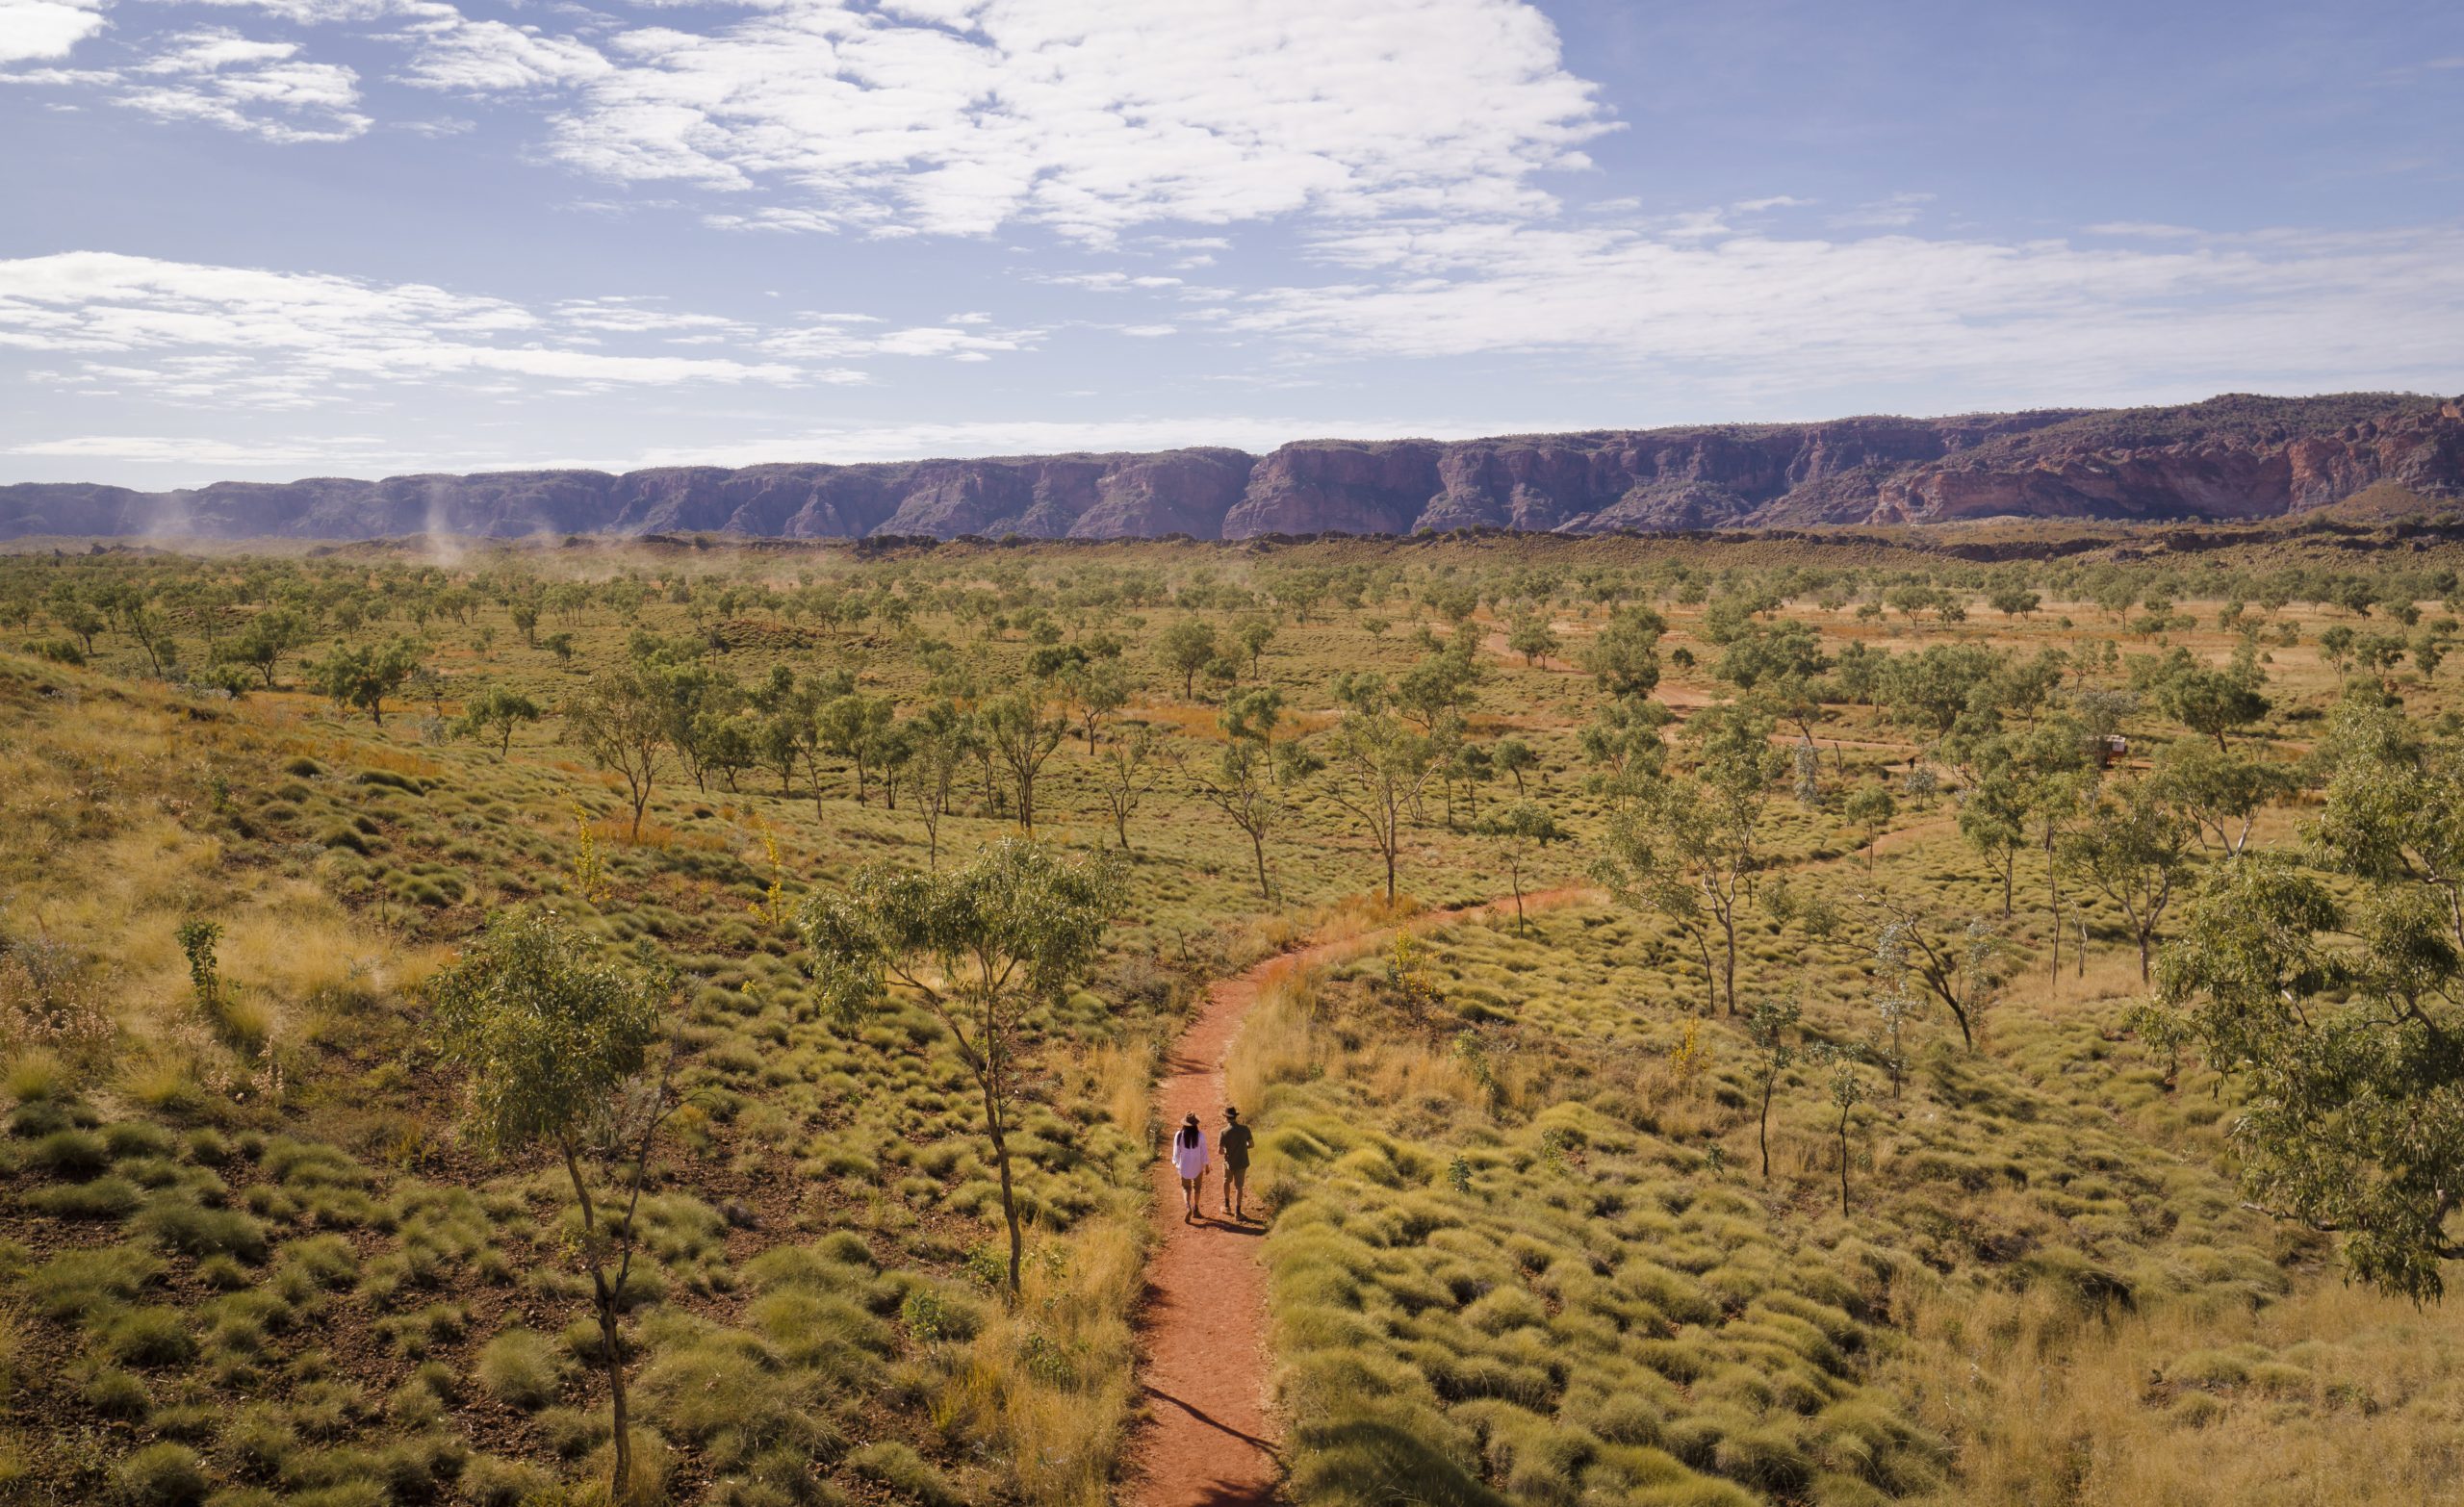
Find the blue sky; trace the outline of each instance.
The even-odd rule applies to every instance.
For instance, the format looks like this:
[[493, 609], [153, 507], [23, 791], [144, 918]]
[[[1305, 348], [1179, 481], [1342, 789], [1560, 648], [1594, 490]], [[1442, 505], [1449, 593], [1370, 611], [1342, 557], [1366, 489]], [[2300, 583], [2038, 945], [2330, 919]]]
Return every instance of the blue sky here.
[[1492, 432], [2191, 399], [2222, 391], [2464, 390], [2464, 8], [2450, 4], [1634, 4], [1505, 0], [917, 0], [511, 5], [469, 0], [0, 0], [0, 480], [90, 479], [166, 487], [211, 479], [563, 465], [726, 464]]

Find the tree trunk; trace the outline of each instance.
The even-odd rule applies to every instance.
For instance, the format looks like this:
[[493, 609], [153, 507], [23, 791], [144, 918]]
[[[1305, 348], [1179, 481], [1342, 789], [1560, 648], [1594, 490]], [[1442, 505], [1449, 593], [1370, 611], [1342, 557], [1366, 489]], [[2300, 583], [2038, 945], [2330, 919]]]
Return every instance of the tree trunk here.
[[1252, 827], [1247, 832], [1251, 837], [1258, 880], [1261, 887], [1262, 899], [1271, 903], [1273, 899], [1273, 893], [1269, 880], [1267, 867], [1264, 860], [1262, 833]]
[[1839, 1127], [1841, 1213], [1844, 1218], [1850, 1211], [1848, 1111], [1843, 1110]]
[[610, 1499], [612, 1504], [622, 1504], [629, 1498], [631, 1458], [629, 1399], [621, 1341], [615, 1307], [615, 1295], [608, 1291], [603, 1281], [593, 1274], [599, 1285], [602, 1342], [611, 1399], [613, 1461]]
[[1758, 1127], [1758, 1144], [1761, 1162], [1761, 1177], [1766, 1183], [1770, 1176], [1770, 1163], [1767, 1134], [1769, 1111], [1776, 1084], [1777, 1073], [1775, 1069], [1766, 1076], [1761, 1101]]
[[1725, 958], [1723, 972], [1723, 985], [1728, 1012], [1732, 1015], [1737, 1013], [1734, 990], [1734, 981], [1736, 966], [1736, 933], [1732, 916], [1723, 911], [1721, 918], [1725, 938]]
[[1021, 1289], [1022, 1233], [1014, 1198], [1010, 1156], [993, 1084], [989, 1075], [980, 1079], [995, 1158], [1010, 1245], [1008, 1271], [1010, 1293], [1014, 1303]]

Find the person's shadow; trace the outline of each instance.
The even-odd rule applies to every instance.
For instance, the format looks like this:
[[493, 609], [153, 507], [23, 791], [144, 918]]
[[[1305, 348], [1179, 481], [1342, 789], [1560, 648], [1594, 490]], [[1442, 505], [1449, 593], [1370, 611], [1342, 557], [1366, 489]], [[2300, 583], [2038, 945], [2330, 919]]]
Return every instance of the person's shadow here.
[[1249, 1238], [1261, 1238], [1269, 1232], [1263, 1221], [1254, 1217], [1245, 1221], [1235, 1221], [1219, 1215], [1201, 1214], [1195, 1223], [1200, 1227], [1212, 1229], [1223, 1233]]

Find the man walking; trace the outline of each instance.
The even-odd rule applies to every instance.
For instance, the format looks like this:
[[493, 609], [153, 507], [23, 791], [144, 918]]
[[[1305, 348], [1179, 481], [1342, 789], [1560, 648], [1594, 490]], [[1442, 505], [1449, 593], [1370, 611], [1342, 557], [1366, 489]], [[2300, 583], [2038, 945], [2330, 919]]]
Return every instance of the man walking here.
[[1226, 1124], [1219, 1138], [1225, 1168], [1223, 1196], [1225, 1213], [1239, 1222], [1248, 1222], [1244, 1207], [1245, 1185], [1253, 1140], [1251, 1129], [1240, 1121], [1240, 1111], [1228, 1106], [1225, 1111]]

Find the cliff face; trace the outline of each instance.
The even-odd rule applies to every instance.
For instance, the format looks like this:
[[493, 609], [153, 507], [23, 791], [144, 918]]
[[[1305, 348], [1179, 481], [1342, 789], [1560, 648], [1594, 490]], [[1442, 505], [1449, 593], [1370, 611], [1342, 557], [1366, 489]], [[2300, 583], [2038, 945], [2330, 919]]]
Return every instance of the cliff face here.
[[2311, 511], [2387, 482], [2431, 498], [2464, 497], [2464, 401], [2367, 394], [2294, 400], [2232, 396], [2180, 408], [2032, 413], [1506, 437], [1460, 442], [1295, 442], [1261, 459], [1228, 448], [897, 463], [655, 469], [622, 474], [567, 471], [218, 484], [166, 494], [82, 483], [0, 486], [0, 537], [146, 534], [346, 539], [435, 532], [513, 538], [533, 533], [710, 531], [799, 539], [875, 535], [1245, 538], [1270, 533], [1396, 533], [1473, 527], [1578, 532], [1943, 521], [2005, 515], [2098, 519], [2250, 519]]

